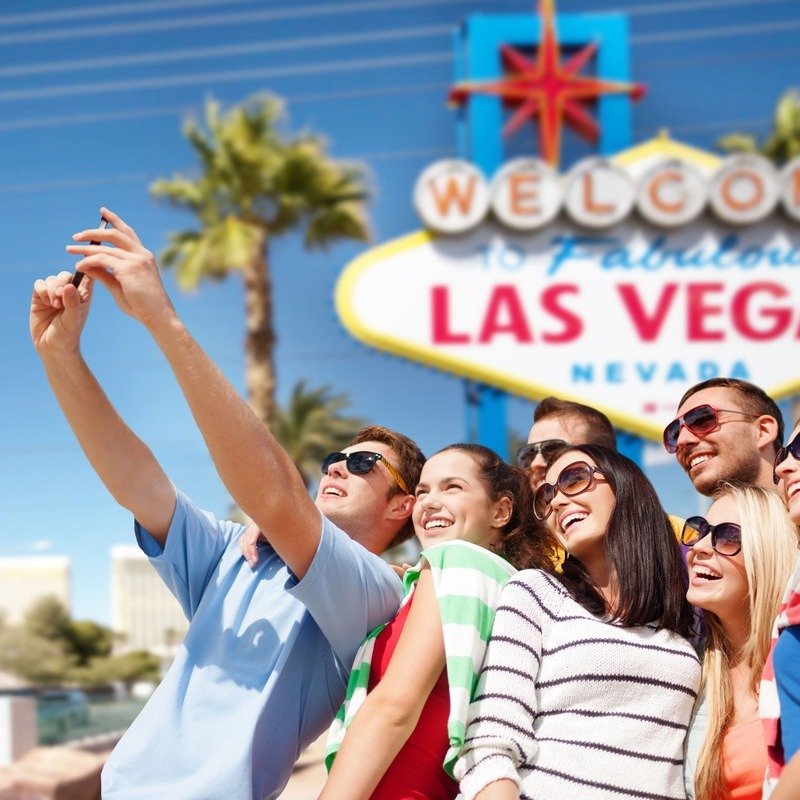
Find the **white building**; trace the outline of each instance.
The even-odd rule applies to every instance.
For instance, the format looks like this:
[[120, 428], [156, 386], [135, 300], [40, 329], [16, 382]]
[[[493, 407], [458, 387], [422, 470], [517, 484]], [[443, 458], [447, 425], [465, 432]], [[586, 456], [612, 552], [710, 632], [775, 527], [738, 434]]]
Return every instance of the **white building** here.
[[111, 626], [115, 632], [123, 636], [116, 650], [120, 652], [144, 649], [161, 656], [170, 657], [174, 655], [176, 646], [182, 641], [188, 627], [188, 623], [179, 604], [163, 583], [146, 557], [137, 546], [119, 544], [111, 549], [111, 581], [112, 611]]
[[16, 625], [22, 622], [28, 609], [38, 601], [47, 596], [53, 596], [63, 603], [67, 610], [71, 611], [71, 567], [69, 558], [62, 556], [21, 556], [0, 558], [0, 613], [8, 624]]

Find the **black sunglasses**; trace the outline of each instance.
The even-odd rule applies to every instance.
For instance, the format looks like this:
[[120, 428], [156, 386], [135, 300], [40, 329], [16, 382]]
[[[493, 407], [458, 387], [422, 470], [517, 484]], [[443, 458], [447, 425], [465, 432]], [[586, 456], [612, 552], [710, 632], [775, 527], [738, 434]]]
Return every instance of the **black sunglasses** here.
[[567, 496], [575, 496], [589, 489], [594, 484], [594, 476], [601, 473], [599, 469], [583, 461], [577, 461], [563, 468], [557, 478], [555, 484], [543, 483], [537, 489], [534, 496], [534, 514], [540, 520], [545, 520], [552, 511], [552, 502], [558, 491]]
[[739, 414], [756, 420], [758, 415], [736, 410], [719, 409], [707, 404], [702, 404], [691, 409], [682, 416], [675, 419], [666, 426], [663, 433], [663, 442], [667, 451], [672, 454], [676, 453], [678, 440], [682, 426], [686, 427], [697, 436], [705, 436], [720, 428], [719, 413], [726, 413]]
[[543, 458], [546, 462], [556, 452], [563, 447], [567, 446], [568, 443], [560, 439], [548, 439], [535, 442], [529, 443], [519, 448], [516, 454], [516, 458], [518, 466], [527, 470], [540, 452]]
[[800, 433], [798, 433], [790, 443], [779, 449], [774, 461], [773, 472], [773, 482], [777, 485], [780, 479], [777, 473], [777, 468], [791, 455], [795, 460], [800, 461]]
[[741, 526], [735, 523], [723, 522], [712, 526], [703, 516], [694, 516], [687, 519], [684, 524], [681, 536], [681, 542], [685, 545], [693, 545], [702, 539], [710, 533], [712, 549], [720, 555], [729, 556], [737, 555], [741, 550]]
[[398, 486], [408, 495], [409, 490], [405, 481], [397, 469], [380, 453], [368, 451], [357, 451], [348, 454], [341, 452], [330, 453], [324, 460], [322, 464], [322, 474], [327, 475], [330, 468], [333, 464], [344, 460], [348, 471], [353, 474], [362, 475], [369, 473], [378, 461], [382, 461]]

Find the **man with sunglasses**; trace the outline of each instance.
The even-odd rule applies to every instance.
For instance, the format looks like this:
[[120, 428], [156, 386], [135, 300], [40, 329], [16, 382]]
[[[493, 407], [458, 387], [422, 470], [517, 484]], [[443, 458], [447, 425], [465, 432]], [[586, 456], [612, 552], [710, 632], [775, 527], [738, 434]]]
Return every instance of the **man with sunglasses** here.
[[551, 396], [545, 398], [538, 403], [534, 412], [533, 421], [526, 444], [517, 451], [517, 462], [520, 467], [528, 471], [534, 492], [543, 482], [551, 455], [565, 445], [595, 444], [616, 450], [616, 437], [614, 429], [610, 421], [603, 413], [592, 407]]
[[665, 428], [663, 438], [666, 449], [675, 456], [699, 493], [710, 497], [716, 495], [724, 483], [761, 486], [768, 489], [773, 486], [773, 466], [776, 454], [783, 441], [783, 419], [777, 404], [760, 388], [746, 381], [729, 378], [715, 378], [697, 384], [689, 389], [681, 399], [675, 419]]
[[[343, 453], [329, 455], [315, 503], [291, 459], [191, 336], [179, 318], [164, 289], [154, 257], [119, 216], [104, 208], [103, 215], [114, 227], [78, 233], [68, 251], [85, 257], [78, 264], [88, 277], [77, 287], [67, 271], [34, 283], [29, 328], [52, 389], [84, 452], [114, 498], [134, 515], [137, 542], [180, 603], [190, 623], [187, 636], [165, 678], [109, 758], [102, 776], [104, 800], [151, 800], [155, 798], [199, 798], [233, 800], [278, 797], [301, 750], [327, 728], [343, 699], [355, 651], [368, 632], [394, 615], [403, 592], [399, 578], [377, 555], [409, 532], [413, 493], [425, 457], [407, 437], [379, 427], [366, 428]], [[234, 500], [268, 537], [256, 569], [244, 560], [237, 545], [245, 526], [213, 518], [176, 489], [152, 453], [117, 414], [81, 355], [79, 341], [89, 312], [94, 280], [106, 286], [121, 309], [143, 324], [167, 359], [204, 438], [219, 474]]]

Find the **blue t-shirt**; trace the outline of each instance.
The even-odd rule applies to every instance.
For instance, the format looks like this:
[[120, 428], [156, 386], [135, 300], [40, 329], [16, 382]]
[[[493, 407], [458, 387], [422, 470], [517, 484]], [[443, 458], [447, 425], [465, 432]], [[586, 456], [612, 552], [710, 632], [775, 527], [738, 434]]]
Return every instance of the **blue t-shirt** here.
[[239, 551], [238, 540], [245, 527], [232, 522], [220, 521], [196, 507], [180, 492], [164, 548], [136, 523], [137, 542], [182, 606], [191, 626], [174, 662], [148, 703], [117, 745], [102, 773], [103, 800], [225, 800], [275, 799], [286, 784], [298, 754], [329, 725], [344, 698], [347, 680], [356, 649], [370, 630], [395, 615], [402, 595], [402, 583], [392, 569], [323, 517], [320, 544], [306, 576], [299, 582], [270, 546], [260, 548], [259, 566], [252, 570]]
[[795, 625], [786, 628], [780, 633], [773, 655], [773, 661], [776, 683], [780, 706], [780, 721], [781, 739], [786, 765], [800, 749], [800, 626]]

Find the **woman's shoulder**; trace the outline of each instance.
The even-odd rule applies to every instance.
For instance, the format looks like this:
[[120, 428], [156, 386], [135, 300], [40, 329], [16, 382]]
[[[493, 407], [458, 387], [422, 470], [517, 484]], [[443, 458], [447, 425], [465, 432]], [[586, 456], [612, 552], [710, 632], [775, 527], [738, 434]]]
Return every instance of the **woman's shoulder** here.
[[551, 572], [537, 568], [532, 568], [519, 571], [513, 578], [511, 582], [533, 589], [543, 593], [563, 596], [567, 596], [567, 591], [561, 584], [556, 576]]
[[535, 615], [543, 613], [552, 619], [559, 614], [565, 601], [569, 599], [568, 593], [553, 574], [540, 569], [527, 569], [519, 572], [507, 583], [504, 589], [504, 603], [508, 601], [512, 604], [529, 606]]
[[422, 551], [421, 556], [433, 569], [447, 569], [456, 568], [477, 571], [504, 584], [518, 571], [509, 562], [488, 549], [463, 540], [454, 540], [434, 545]]

